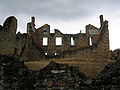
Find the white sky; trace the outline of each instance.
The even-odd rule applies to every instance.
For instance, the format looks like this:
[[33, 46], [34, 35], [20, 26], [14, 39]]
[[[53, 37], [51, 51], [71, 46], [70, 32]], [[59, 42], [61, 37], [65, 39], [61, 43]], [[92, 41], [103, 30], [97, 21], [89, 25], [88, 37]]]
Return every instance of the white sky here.
[[99, 16], [102, 14], [104, 15], [104, 19], [109, 21], [109, 25], [110, 43], [110, 49], [114, 50], [115, 49], [120, 48], [120, 41], [119, 43], [120, 35], [120, 0], [0, 0], [0, 24], [4, 24], [3, 23], [7, 17], [12, 15], [16, 17], [18, 21], [18, 31], [20, 31], [22, 33], [26, 32], [27, 24], [30, 20], [31, 16], [35, 16], [36, 18], [36, 27], [39, 27], [47, 23], [48, 24], [51, 26], [51, 30], [55, 29], [59, 29], [62, 33], [79, 33], [81, 29], [83, 33], [86, 25], [91, 24], [99, 28], [100, 26]]

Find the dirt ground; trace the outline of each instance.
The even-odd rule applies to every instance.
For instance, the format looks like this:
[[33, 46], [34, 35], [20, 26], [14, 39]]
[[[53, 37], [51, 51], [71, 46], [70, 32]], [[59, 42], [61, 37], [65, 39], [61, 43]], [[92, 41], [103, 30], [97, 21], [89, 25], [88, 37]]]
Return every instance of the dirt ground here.
[[90, 59], [84, 60], [86, 59], [79, 59], [69, 58], [67, 59], [47, 59], [49, 60], [45, 59], [47, 60], [33, 61], [25, 62], [25, 65], [28, 66], [29, 69], [34, 70], [38, 70], [43, 68], [49, 63], [52, 61], [54, 61], [58, 63], [72, 65], [70, 66], [75, 66], [79, 67], [80, 71], [86, 74], [86, 76], [93, 78], [94, 78], [104, 69], [105, 65], [111, 62], [115, 62], [111, 60], [107, 60], [97, 59], [99, 60]]

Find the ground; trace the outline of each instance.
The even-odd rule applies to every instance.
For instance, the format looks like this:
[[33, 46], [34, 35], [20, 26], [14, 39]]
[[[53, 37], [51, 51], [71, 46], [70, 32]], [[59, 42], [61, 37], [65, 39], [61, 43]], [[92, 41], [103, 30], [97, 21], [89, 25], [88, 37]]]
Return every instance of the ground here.
[[106, 65], [111, 62], [114, 62], [114, 60], [105, 60], [99, 59], [95, 60], [93, 59], [89, 59], [85, 60], [87, 59], [81, 59], [70, 58], [66, 59], [52, 59], [46, 60], [48, 59], [39, 61], [33, 61], [25, 62], [25, 65], [28, 66], [29, 69], [33, 70], [37, 70], [41, 69], [47, 65], [49, 65], [47, 64], [51, 61], [54, 61], [58, 63], [70, 64], [68, 65], [72, 66], [76, 66], [79, 67], [80, 71], [86, 74], [86, 76], [93, 78], [94, 78], [104, 69], [105, 65]]

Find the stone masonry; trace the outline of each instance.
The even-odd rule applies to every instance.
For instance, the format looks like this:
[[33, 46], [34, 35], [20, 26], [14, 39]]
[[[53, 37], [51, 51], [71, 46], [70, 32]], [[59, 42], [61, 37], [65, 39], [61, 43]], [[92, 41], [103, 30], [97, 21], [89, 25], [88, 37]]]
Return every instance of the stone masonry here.
[[0, 24], [0, 54], [14, 54], [15, 52], [15, 47], [16, 35], [17, 25], [17, 21], [15, 17], [14, 16], [10, 16], [12, 17], [7, 18], [2, 27]]
[[16, 55], [0, 55], [0, 90], [120, 90], [120, 62], [118, 61], [107, 64], [100, 74], [95, 78], [91, 78], [86, 76], [78, 67], [70, 66], [68, 64], [64, 64], [56, 63], [52, 61], [47, 65], [43, 68], [39, 70], [31, 70], [24, 64], [24, 60], [20, 57]]
[[[30, 22], [27, 24], [27, 33], [21, 34], [20, 32], [16, 34], [17, 25], [17, 21], [15, 17], [12, 16], [8, 18], [7, 19], [4, 23], [2, 27], [0, 24], [0, 54], [14, 54], [19, 55], [25, 59], [28, 60], [39, 60], [43, 59], [60, 58], [80, 58], [105, 59], [109, 59], [110, 57], [109, 42], [109, 38], [108, 21], [104, 21], [103, 16], [104, 15], [100, 15], [100, 28], [98, 28], [90, 24], [86, 26], [86, 33], [80, 33], [82, 32], [75, 34], [64, 34], [57, 29], [54, 30], [54, 33], [50, 33], [50, 25], [46, 24], [42, 26], [39, 28], [35, 28], [35, 17], [32, 17]], [[61, 44], [59, 44], [57, 45], [56, 43], [59, 38]], [[45, 44], [44, 46], [44, 42], [46, 42]], [[46, 41], [43, 40], [46, 39]]]

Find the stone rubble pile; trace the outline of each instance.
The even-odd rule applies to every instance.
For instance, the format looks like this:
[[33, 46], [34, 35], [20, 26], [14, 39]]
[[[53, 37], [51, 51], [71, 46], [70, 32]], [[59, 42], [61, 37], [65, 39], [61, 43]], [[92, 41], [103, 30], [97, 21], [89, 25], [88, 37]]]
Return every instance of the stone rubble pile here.
[[0, 90], [31, 90], [32, 87], [33, 89], [32, 85], [33, 87], [31, 80], [32, 82], [31, 78], [32, 79], [31, 77], [32, 75], [31, 71], [25, 66], [23, 60], [19, 58], [21, 57], [10, 55], [0, 55]]
[[50, 62], [47, 66], [40, 70], [36, 71], [29, 70], [24, 64], [24, 62], [20, 57], [11, 55], [0, 55], [0, 90], [35, 90], [50, 89], [62, 89], [77, 88], [88, 87], [87, 82], [88, 78], [82, 73], [79, 71], [78, 67], [68, 66], [70, 65], [64, 64], [59, 64], [54, 62]]
[[0, 55], [0, 90], [120, 90], [120, 62], [116, 62], [106, 65], [105, 69], [96, 77], [98, 78], [93, 79], [86, 77], [84, 73], [80, 72], [78, 67], [68, 66], [70, 65], [65, 64], [61, 64], [53, 62], [53, 61], [48, 64], [47, 66], [40, 70], [35, 71], [31, 70], [30, 70], [24, 65], [24, 61], [19, 56], [9, 55]]
[[104, 70], [102, 71], [92, 83], [93, 86], [96, 86], [96, 88], [103, 88], [104, 86], [105, 89], [114, 90], [120, 90], [120, 62], [113, 62], [115, 63], [111, 63], [105, 66]]
[[36, 87], [37, 89], [35, 90], [40, 90], [41, 87], [45, 88], [48, 87], [46, 88], [51, 88], [58, 89], [56, 88], [61, 87], [65, 89], [74, 88], [86, 87], [88, 86], [87, 84], [87, 80], [90, 78], [87, 78], [84, 74], [80, 72], [78, 67], [68, 66], [70, 65], [64, 64], [59, 64], [54, 62], [50, 62], [46, 67], [36, 72], [34, 78], [35, 76], [35, 80], [40, 80], [41, 82], [36, 83]]
[[118, 61], [119, 60], [120, 62], [120, 49], [116, 49], [112, 51], [111, 54], [111, 59], [114, 60]]

